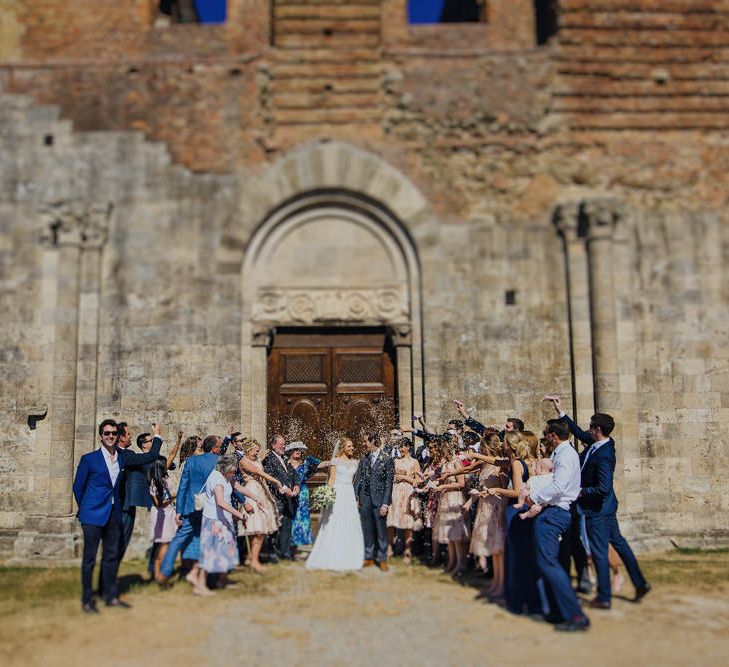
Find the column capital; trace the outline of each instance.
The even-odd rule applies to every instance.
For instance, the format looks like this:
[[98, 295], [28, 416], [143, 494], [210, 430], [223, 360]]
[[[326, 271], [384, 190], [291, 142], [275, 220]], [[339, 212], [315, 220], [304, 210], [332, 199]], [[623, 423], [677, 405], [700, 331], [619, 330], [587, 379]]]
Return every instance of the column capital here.
[[251, 347], [269, 347], [272, 341], [272, 326], [265, 324], [253, 324], [251, 331]]
[[42, 225], [41, 243], [49, 247], [77, 247], [81, 249], [100, 249], [105, 243], [108, 237], [109, 223], [114, 206], [110, 201], [106, 203], [75, 201], [63, 201], [43, 204], [39, 207], [38, 212]]
[[607, 198], [601, 198], [587, 199], [582, 202], [580, 209], [580, 217], [584, 223], [587, 241], [595, 240], [612, 239], [618, 224], [624, 217], [624, 205], [619, 199]]
[[395, 347], [408, 346], [412, 346], [412, 326], [408, 323], [403, 323], [401, 324], [395, 324], [387, 326], [387, 331]]
[[579, 235], [580, 209], [581, 205], [579, 201], [570, 201], [558, 205], [554, 208], [552, 216], [552, 222], [559, 234], [568, 240], [575, 240]]

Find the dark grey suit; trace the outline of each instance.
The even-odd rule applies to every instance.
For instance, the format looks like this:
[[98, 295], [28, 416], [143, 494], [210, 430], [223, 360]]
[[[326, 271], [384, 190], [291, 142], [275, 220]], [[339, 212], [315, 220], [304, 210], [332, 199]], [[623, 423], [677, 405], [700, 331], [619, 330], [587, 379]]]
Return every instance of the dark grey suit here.
[[386, 517], [380, 516], [380, 507], [391, 504], [394, 473], [394, 465], [393, 460], [385, 451], [380, 451], [373, 467], [372, 462], [372, 454], [368, 454], [360, 460], [354, 481], [355, 493], [359, 503], [365, 547], [364, 560], [371, 560], [375, 559], [379, 562], [387, 561], [387, 538]]

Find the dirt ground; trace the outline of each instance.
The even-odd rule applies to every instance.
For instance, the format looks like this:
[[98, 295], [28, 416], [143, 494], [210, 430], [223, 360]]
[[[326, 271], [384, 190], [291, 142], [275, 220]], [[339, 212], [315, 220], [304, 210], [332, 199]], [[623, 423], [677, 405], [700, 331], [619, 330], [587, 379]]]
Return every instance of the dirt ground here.
[[633, 592], [629, 584], [610, 612], [591, 612], [591, 631], [567, 636], [555, 632], [550, 625], [515, 616], [478, 598], [477, 579], [462, 584], [420, 565], [406, 567], [396, 558], [387, 574], [372, 568], [352, 574], [308, 573], [301, 562], [271, 566], [265, 576], [242, 571], [233, 576], [239, 585], [205, 600], [193, 596], [184, 582], [163, 593], [156, 586], [140, 584], [142, 563], [125, 564], [122, 581], [133, 610], [101, 609], [101, 615], [91, 618], [79, 612], [77, 569], [0, 568], [0, 663], [4, 665], [254, 665], [364, 665], [382, 667], [389, 665], [580, 665], [728, 665], [729, 657], [729, 553], [660, 555], [641, 560], [655, 588], [639, 605], [628, 601]]

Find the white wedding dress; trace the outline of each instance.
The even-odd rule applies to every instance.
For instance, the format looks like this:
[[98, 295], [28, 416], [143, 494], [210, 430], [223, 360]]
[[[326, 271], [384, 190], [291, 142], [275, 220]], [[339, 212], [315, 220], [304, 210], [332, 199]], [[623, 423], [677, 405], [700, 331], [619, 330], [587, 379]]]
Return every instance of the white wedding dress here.
[[334, 507], [323, 509], [319, 529], [311, 552], [306, 562], [306, 568], [342, 571], [362, 569], [364, 550], [364, 541], [360, 517], [354, 492], [353, 480], [358, 464], [358, 460], [334, 459], [332, 463], [336, 468], [335, 488], [336, 494]]

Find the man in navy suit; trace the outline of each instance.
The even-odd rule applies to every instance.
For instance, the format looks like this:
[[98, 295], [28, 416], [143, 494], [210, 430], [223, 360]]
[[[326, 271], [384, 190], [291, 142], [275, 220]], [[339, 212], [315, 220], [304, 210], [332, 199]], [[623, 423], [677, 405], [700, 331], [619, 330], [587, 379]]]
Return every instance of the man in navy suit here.
[[[170, 543], [160, 567], [161, 576], [159, 583], [166, 583], [173, 571], [177, 554], [191, 545], [198, 544], [198, 551], [202, 517], [202, 510], [195, 510], [195, 495], [201, 493], [209, 476], [215, 467], [220, 452], [221, 440], [218, 436], [210, 435], [204, 439], [202, 446], [203, 454], [187, 458], [183, 467], [176, 497], [176, 520], [179, 527], [176, 534]], [[193, 586], [197, 586], [198, 570], [197, 563], [186, 577]], [[192, 554], [191, 560], [197, 560], [196, 554]]]
[[296, 515], [300, 490], [297, 473], [285, 457], [285, 451], [286, 441], [284, 435], [276, 434], [273, 439], [271, 449], [262, 461], [264, 471], [279, 481], [282, 485], [281, 489], [269, 483], [269, 487], [274, 498], [281, 521], [279, 531], [273, 535], [270, 544], [272, 552], [269, 557], [270, 562], [275, 562], [279, 559], [288, 560], [294, 560], [291, 551], [291, 539], [293, 524], [293, 520]]
[[386, 518], [392, 499], [394, 472], [393, 459], [382, 450], [378, 432], [363, 437], [367, 452], [360, 461], [354, 479], [354, 488], [359, 507], [365, 546], [363, 567], [371, 566], [376, 561], [381, 571], [386, 571], [390, 568], [387, 563], [387, 535]]
[[116, 445], [118, 432], [115, 420], [107, 419], [101, 422], [98, 430], [102, 448], [81, 457], [73, 484], [73, 491], [78, 507], [77, 516], [82, 526], [84, 542], [81, 570], [82, 590], [82, 610], [88, 613], [99, 613], [93, 598], [93, 575], [99, 543], [103, 543], [100, 579], [100, 586], [104, 590], [106, 606], [126, 607], [130, 606], [119, 599], [117, 590], [118, 550], [121, 531], [121, 514], [122, 504], [120, 492], [122, 474], [124, 470], [124, 461]]
[[158, 458], [162, 443], [159, 433], [159, 428], [154, 425], [152, 434], [148, 433], [140, 434], [137, 438], [137, 444], [141, 452], [137, 453], [128, 448], [131, 436], [128, 426], [123, 422], [118, 425], [119, 433], [123, 435], [124, 447], [120, 441], [118, 448], [124, 461], [124, 477], [122, 491], [123, 502], [122, 507], [122, 531], [118, 558], [122, 560], [131, 540], [135, 523], [137, 507], [151, 508], [152, 504], [146, 473], [148, 466]]
[[608, 548], [611, 543], [625, 565], [635, 589], [635, 601], [639, 601], [652, 589], [642, 574], [634, 554], [627, 541], [621, 534], [617, 518], [618, 501], [613, 488], [613, 477], [616, 464], [615, 441], [610, 437], [615, 425], [613, 417], [607, 414], [599, 413], [593, 415], [586, 433], [562, 410], [559, 396], [549, 396], [544, 399], [551, 401], [560, 418], [566, 422], [573, 435], [588, 446], [580, 453], [581, 477], [581, 489], [577, 507], [585, 517], [587, 534], [597, 577], [598, 589], [597, 596], [590, 603], [590, 608], [609, 609], [611, 605], [611, 583]]

